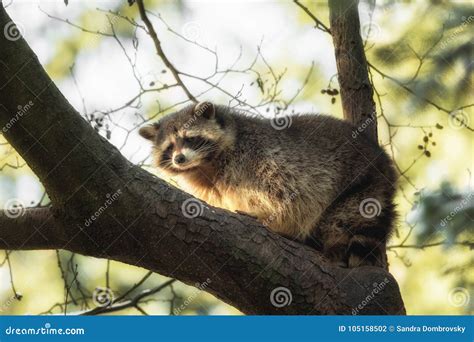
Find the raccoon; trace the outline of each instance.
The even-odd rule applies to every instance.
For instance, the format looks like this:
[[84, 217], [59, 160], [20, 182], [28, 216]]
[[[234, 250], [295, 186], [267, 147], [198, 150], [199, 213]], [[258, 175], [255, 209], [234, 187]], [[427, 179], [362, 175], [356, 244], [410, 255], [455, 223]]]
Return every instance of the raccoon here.
[[138, 133], [153, 143], [153, 154], [154, 164], [166, 177], [173, 177], [184, 190], [210, 205], [253, 216], [273, 231], [293, 240], [299, 241], [319, 250], [333, 263], [349, 268], [370, 265], [387, 268], [386, 246], [395, 218], [394, 198], [396, 175], [391, 160], [382, 148], [364, 137], [356, 128], [347, 122], [326, 115], [314, 114], [302, 114], [285, 117], [288, 125], [280, 127], [275, 120], [254, 117], [226, 106], [215, 105], [210, 102], [201, 102], [164, 117], [154, 124], [142, 127]]

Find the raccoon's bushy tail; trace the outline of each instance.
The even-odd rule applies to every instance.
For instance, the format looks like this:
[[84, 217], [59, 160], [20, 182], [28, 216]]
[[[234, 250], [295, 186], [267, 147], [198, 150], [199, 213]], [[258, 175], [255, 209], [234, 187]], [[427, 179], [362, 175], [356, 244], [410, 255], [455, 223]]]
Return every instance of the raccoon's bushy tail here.
[[395, 207], [393, 203], [395, 176], [390, 168], [386, 174], [379, 172], [369, 172], [370, 176], [366, 176], [363, 181], [356, 184], [340, 195], [323, 214], [313, 234], [306, 242], [310, 245], [322, 251], [325, 256], [335, 263], [351, 267], [371, 265], [388, 269], [386, 250], [386, 244], [389, 238], [395, 219]]
[[362, 235], [356, 235], [351, 238], [346, 254], [347, 260], [347, 264], [349, 268], [357, 267], [365, 265], [371, 265], [384, 268], [388, 270], [388, 264], [386, 252], [386, 243], [373, 238]]

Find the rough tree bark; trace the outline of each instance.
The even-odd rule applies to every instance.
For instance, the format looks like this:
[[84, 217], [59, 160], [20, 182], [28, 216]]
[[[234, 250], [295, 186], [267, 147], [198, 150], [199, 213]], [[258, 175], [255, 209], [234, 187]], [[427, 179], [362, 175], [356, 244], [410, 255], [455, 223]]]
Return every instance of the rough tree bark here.
[[373, 88], [368, 76], [368, 68], [362, 40], [360, 33], [360, 25], [358, 11], [358, 0], [347, 0], [345, 1], [329, 0], [330, 18], [330, 32], [333, 38], [340, 90], [343, 108], [344, 118], [360, 128], [366, 136], [377, 142], [377, 120], [375, 103], [373, 99]]
[[[0, 34], [0, 127], [11, 127], [3, 135], [24, 159], [45, 187], [52, 201], [52, 208], [26, 210], [23, 216], [13, 220], [0, 211], [0, 248], [15, 250], [48, 249], [63, 249], [93, 257], [108, 258], [145, 268], [180, 280], [191, 285], [208, 281], [207, 291], [247, 314], [351, 314], [352, 310], [365, 303], [359, 314], [403, 314], [405, 310], [396, 280], [390, 274], [379, 268], [366, 267], [355, 270], [339, 268], [330, 264], [317, 252], [273, 233], [251, 218], [210, 207], [203, 207], [200, 216], [191, 219], [183, 215], [181, 206], [190, 196], [171, 186], [126, 160], [117, 149], [95, 132], [67, 101], [48, 76], [24, 39], [10, 41]], [[281, 285], [291, 290], [292, 300], [288, 306], [275, 307], [269, 299], [272, 291]], [[373, 283], [386, 283], [384, 289], [372, 300], [366, 301], [368, 295], [373, 294]], [[90, 224], [85, 222], [111, 198], [115, 200]], [[2, 7], [0, 11], [0, 29], [12, 21]], [[30, 101], [34, 104], [25, 114], [18, 117], [18, 106], [23, 106]]]

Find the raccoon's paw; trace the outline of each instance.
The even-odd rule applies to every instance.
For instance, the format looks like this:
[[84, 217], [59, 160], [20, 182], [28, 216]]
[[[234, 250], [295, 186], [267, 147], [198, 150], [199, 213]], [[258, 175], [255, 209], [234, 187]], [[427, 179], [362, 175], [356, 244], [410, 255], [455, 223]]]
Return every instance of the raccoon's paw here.
[[325, 248], [323, 252], [324, 256], [328, 259], [329, 259], [330, 263], [339, 267], [345, 268], [349, 267], [348, 266], [346, 255], [346, 246], [342, 244], [338, 245], [334, 245], [329, 248]]
[[352, 238], [352, 239], [348, 249], [348, 267], [351, 268], [365, 266], [371, 266], [380, 267], [388, 270], [388, 265], [385, 247], [385, 243], [366, 237], [356, 236]]

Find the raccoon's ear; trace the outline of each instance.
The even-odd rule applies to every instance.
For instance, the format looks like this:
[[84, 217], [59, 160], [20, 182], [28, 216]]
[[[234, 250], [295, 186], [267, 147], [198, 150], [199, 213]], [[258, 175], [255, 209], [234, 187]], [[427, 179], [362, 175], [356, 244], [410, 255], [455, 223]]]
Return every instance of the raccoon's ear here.
[[194, 109], [194, 114], [197, 116], [202, 116], [207, 119], [213, 119], [215, 116], [215, 109], [214, 105], [210, 102], [208, 101], [204, 101], [206, 102], [201, 102], [196, 105]]
[[144, 138], [148, 140], [153, 140], [155, 137], [159, 129], [159, 125], [158, 123], [154, 123], [154, 124], [141, 127], [139, 130], [139, 134]]

